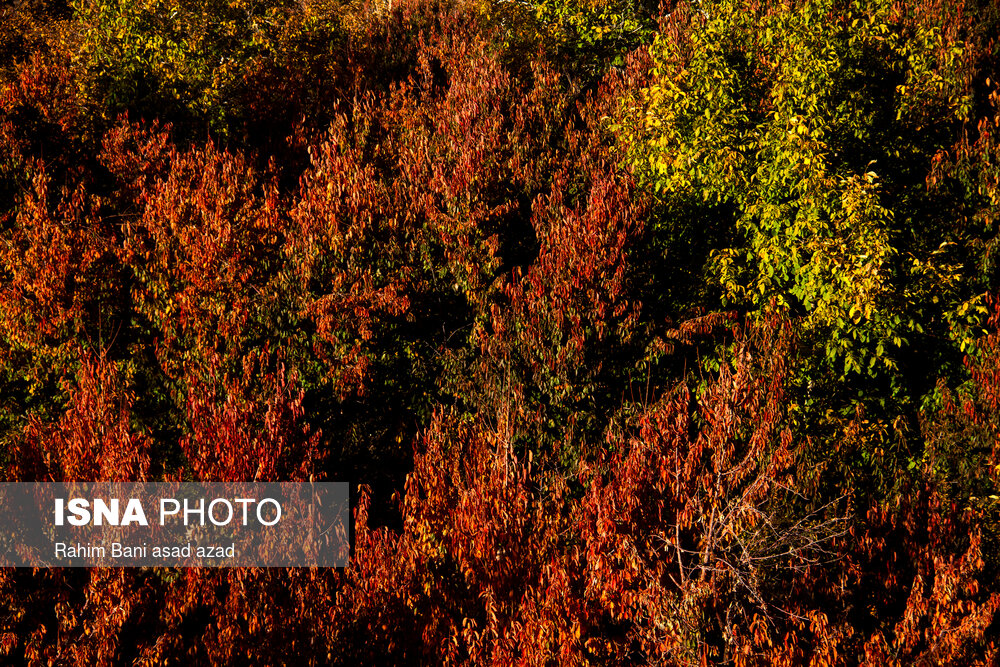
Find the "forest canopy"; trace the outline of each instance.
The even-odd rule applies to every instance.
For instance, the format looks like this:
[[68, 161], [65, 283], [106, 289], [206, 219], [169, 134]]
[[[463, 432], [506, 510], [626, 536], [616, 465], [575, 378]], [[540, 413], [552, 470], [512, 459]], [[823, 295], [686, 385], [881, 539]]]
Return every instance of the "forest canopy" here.
[[346, 569], [0, 569], [0, 655], [5, 663], [34, 665], [482, 665], [988, 665], [1000, 659], [1000, 119], [1000, 6], [992, 0], [698, 0], [656, 3], [645, 0], [16, 0], [0, 9], [0, 465], [3, 481], [348, 481], [352, 489], [352, 555]]

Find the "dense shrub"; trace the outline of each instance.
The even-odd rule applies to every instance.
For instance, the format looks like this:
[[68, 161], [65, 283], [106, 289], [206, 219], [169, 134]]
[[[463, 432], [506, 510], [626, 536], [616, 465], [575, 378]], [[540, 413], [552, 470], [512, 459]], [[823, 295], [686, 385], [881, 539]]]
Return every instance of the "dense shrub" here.
[[991, 2], [729, 2], [668, 3], [590, 2], [186, 2], [26, 2], [2, 11], [11, 31], [0, 39], [0, 461], [4, 480], [346, 480], [352, 482], [354, 517], [351, 563], [341, 570], [276, 569], [4, 570], [0, 573], [0, 656], [23, 664], [529, 664], [990, 664], [997, 660], [1000, 313], [996, 264], [1000, 111], [994, 44], [1000, 13]]

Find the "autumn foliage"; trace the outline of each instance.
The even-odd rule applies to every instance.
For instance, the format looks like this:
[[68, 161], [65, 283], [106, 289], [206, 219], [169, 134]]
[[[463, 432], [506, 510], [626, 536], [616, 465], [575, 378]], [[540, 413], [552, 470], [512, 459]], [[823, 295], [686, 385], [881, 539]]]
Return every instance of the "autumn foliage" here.
[[0, 64], [0, 469], [4, 481], [349, 481], [353, 516], [350, 564], [345, 569], [52, 569], [0, 571], [0, 662], [30, 665], [711, 665], [988, 665], [1000, 659], [1000, 277], [997, 242], [1000, 199], [1000, 97], [996, 54], [1000, 7], [988, 0], [639, 3], [597, 0], [330, 2], [27, 0], [1, 9]]

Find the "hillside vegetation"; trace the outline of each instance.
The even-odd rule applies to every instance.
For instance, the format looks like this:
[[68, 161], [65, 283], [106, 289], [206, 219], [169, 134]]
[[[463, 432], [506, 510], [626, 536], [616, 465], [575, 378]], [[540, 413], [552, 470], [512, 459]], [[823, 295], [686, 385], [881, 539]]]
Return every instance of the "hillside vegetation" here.
[[0, 9], [0, 465], [3, 480], [349, 481], [353, 492], [352, 557], [344, 569], [0, 569], [0, 661], [28, 665], [988, 665], [1000, 660], [1000, 273], [1000, 5], [992, 0], [697, 0], [659, 5], [641, 0], [391, 0], [369, 4], [331, 0], [19, 0]]

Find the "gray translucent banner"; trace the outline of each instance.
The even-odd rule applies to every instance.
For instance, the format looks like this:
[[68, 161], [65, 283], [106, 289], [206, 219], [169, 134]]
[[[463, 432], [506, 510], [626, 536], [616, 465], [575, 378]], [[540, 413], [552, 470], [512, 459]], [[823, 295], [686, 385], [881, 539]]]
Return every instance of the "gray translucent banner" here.
[[344, 567], [349, 557], [349, 485], [345, 483], [0, 483], [0, 567], [250, 567]]

